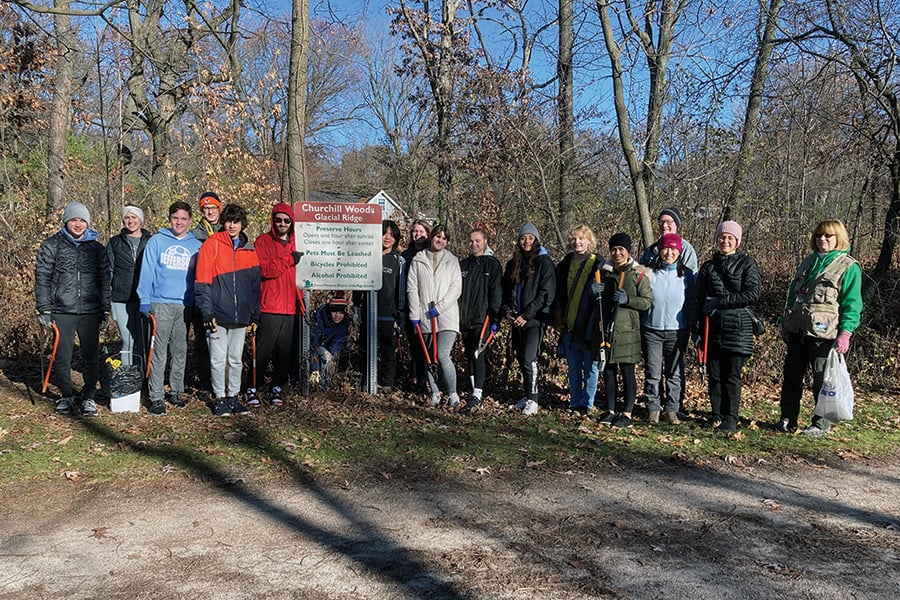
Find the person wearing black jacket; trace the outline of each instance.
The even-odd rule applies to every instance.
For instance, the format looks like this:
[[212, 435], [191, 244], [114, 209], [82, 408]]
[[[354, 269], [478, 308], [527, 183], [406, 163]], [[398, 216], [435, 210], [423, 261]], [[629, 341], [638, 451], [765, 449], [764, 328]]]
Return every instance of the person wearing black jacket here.
[[761, 292], [760, 276], [757, 265], [751, 257], [737, 251], [742, 235], [742, 227], [734, 221], [724, 221], [717, 227], [715, 239], [718, 252], [701, 266], [698, 278], [695, 313], [701, 320], [693, 331], [702, 332], [702, 327], [708, 326], [708, 386], [712, 412], [712, 425], [723, 431], [733, 431], [737, 429], [741, 391], [741, 374], [743, 365], [754, 350], [752, 319], [748, 307], [758, 302]]
[[71, 201], [64, 209], [63, 226], [58, 232], [44, 240], [39, 249], [35, 269], [35, 293], [39, 322], [48, 328], [54, 322], [59, 330], [58, 347], [53, 372], [62, 397], [56, 404], [55, 411], [60, 414], [69, 414], [74, 410], [75, 402], [71, 373], [75, 334], [78, 334], [83, 363], [82, 415], [95, 416], [98, 410], [94, 399], [99, 372], [99, 328], [107, 322], [110, 309], [110, 273], [107, 252], [98, 239], [98, 232], [90, 227], [90, 215], [86, 205]]
[[506, 265], [503, 277], [503, 310], [512, 327], [511, 341], [523, 376], [524, 397], [509, 408], [521, 410], [525, 416], [535, 415], [539, 410], [538, 377], [538, 360], [545, 327], [550, 317], [550, 309], [554, 299], [556, 286], [555, 266], [540, 243], [538, 231], [534, 224], [526, 223], [519, 231], [513, 257]]
[[144, 343], [141, 326], [140, 303], [136, 290], [141, 266], [143, 251], [151, 235], [148, 231], [142, 228], [144, 217], [142, 209], [132, 205], [126, 205], [122, 210], [122, 219], [123, 227], [118, 235], [111, 238], [107, 246], [111, 280], [111, 305], [112, 315], [119, 330], [122, 343], [121, 361], [125, 365], [144, 364]]
[[492, 254], [487, 254], [488, 236], [484, 229], [476, 228], [469, 233], [467, 245], [470, 254], [460, 262], [462, 281], [462, 290], [459, 302], [460, 310], [460, 326], [472, 394], [463, 410], [467, 412], [477, 408], [482, 404], [482, 397], [486, 371], [486, 356], [482, 351], [476, 358], [475, 353], [482, 341], [481, 336], [485, 318], [490, 319], [489, 330], [485, 332], [485, 337], [498, 331], [502, 300], [502, 265]]
[[428, 247], [431, 233], [431, 228], [424, 219], [416, 219], [410, 227], [408, 246], [401, 254], [402, 264], [400, 279], [400, 291], [397, 299], [399, 311], [401, 318], [401, 324], [405, 331], [408, 342], [409, 351], [412, 358], [412, 371], [410, 375], [410, 391], [418, 392], [427, 387], [427, 380], [424, 354], [414, 327], [410, 324], [409, 309], [407, 299], [407, 288], [409, 269], [416, 254]]

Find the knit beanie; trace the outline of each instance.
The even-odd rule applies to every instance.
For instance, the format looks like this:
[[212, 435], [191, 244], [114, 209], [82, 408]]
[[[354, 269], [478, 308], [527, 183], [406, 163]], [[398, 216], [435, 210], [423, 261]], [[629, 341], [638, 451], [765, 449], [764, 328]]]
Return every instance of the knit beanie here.
[[681, 224], [681, 217], [680, 213], [677, 208], [672, 207], [668, 207], [663, 209], [660, 213], [658, 219], [666, 215], [670, 216], [673, 220], [676, 226], [676, 228], [680, 228]]
[[66, 224], [70, 220], [78, 218], [84, 220], [90, 227], [90, 214], [88, 208], [83, 204], [79, 202], [70, 202], [65, 207], [63, 215], [63, 223]]
[[658, 243], [658, 248], [660, 251], [666, 248], [674, 248], [680, 253], [682, 252], [683, 248], [682, 238], [678, 235], [673, 233], [664, 233], [661, 237]]
[[719, 238], [721, 234], [725, 233], [730, 234], [735, 237], [738, 245], [740, 245], [742, 234], [742, 228], [736, 221], [722, 221], [716, 229], [715, 240]]
[[611, 250], [615, 247], [622, 247], [626, 249], [630, 255], [632, 251], [632, 240], [628, 234], [623, 232], [620, 232], [613, 235], [609, 240], [609, 249]]
[[519, 239], [524, 235], [529, 234], [534, 236], [536, 241], [540, 243], [540, 239], [538, 231], [536, 227], [533, 223], [528, 222], [521, 227], [516, 238]]
[[199, 207], [201, 210], [206, 207], [211, 205], [216, 206], [220, 210], [222, 209], [222, 205], [220, 200], [216, 193], [211, 191], [202, 192], [199, 198]]
[[141, 208], [131, 205], [127, 205], [122, 208], [122, 217], [123, 221], [127, 214], [133, 214], [138, 217], [142, 225], [144, 223], [145, 217], [143, 210]]

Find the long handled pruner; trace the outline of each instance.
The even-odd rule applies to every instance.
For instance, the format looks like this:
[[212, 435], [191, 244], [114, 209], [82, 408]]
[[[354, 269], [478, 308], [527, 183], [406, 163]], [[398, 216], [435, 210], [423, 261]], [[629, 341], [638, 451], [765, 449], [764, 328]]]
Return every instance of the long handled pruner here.
[[42, 381], [41, 394], [45, 394], [49, 384], [49, 381], [59, 344], [59, 330], [55, 322], [50, 322], [49, 326], [53, 332], [53, 341], [52, 348], [46, 371], [43, 371], [44, 366], [43, 357], [43, 348], [41, 351]]
[[[600, 341], [597, 354], [597, 358], [599, 365], [599, 370], [604, 371], [607, 360], [607, 354], [611, 347], [610, 341], [607, 340], [603, 318], [602, 301], [602, 294], [597, 299], [597, 308], [599, 316], [599, 325]], [[594, 274], [595, 283], [601, 283], [601, 274], [598, 269]]]
[[250, 332], [251, 346], [251, 363], [252, 367], [251, 371], [252, 387], [257, 388], [257, 359], [256, 330], [252, 328]]
[[710, 316], [706, 315], [703, 321], [701, 341], [697, 348], [697, 355], [698, 369], [701, 382], [705, 380], [707, 366], [708, 350], [709, 317]]
[[[432, 376], [435, 385], [438, 384], [439, 373], [437, 355], [437, 344], [436, 317], [431, 317], [432, 332], [432, 348], [430, 353], [424, 338], [420, 325], [416, 324], [416, 331], [423, 349], [427, 367]], [[429, 308], [434, 308], [434, 303], [429, 303]]]
[[149, 346], [147, 354], [147, 359], [145, 369], [145, 378], [149, 378], [151, 368], [151, 364], [155, 345], [157, 326], [157, 322], [153, 313], [148, 313], [147, 315], [151, 328]]
[[[614, 331], [616, 322], [618, 307], [618, 303], [614, 303], [611, 311], [610, 320], [606, 337], [611, 349], [611, 345], [613, 341]], [[616, 289], [617, 290], [621, 289], [624, 281], [625, 272], [624, 270], [619, 273]]]
[[486, 314], [479, 338], [479, 344], [473, 354], [476, 359], [485, 351], [487, 346], [493, 339], [495, 335], [493, 328], [490, 332], [486, 339], [485, 337], [485, 333], [488, 329], [490, 322], [490, 316]]

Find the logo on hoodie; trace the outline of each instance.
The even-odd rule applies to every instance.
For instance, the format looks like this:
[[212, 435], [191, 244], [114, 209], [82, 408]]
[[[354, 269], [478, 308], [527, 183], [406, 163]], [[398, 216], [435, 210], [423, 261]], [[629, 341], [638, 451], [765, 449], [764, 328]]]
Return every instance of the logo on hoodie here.
[[167, 248], [160, 256], [160, 264], [169, 270], [178, 271], [187, 271], [193, 254], [184, 246], [174, 245]]

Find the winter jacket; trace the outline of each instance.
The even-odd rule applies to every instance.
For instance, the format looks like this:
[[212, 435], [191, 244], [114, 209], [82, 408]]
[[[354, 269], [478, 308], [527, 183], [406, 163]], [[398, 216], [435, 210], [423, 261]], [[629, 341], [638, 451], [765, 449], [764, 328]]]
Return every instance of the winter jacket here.
[[399, 312], [408, 317], [409, 310], [408, 301], [408, 294], [407, 285], [409, 273], [414, 257], [423, 250], [416, 248], [413, 244], [401, 253], [401, 262], [402, 268], [400, 278], [400, 286], [398, 299], [398, 304]]
[[252, 322], [258, 323], [260, 312], [260, 286], [261, 280], [259, 259], [252, 245], [242, 232], [238, 238], [237, 247], [227, 231], [221, 231], [210, 237], [201, 247], [198, 255], [195, 285], [196, 304], [205, 322], [214, 318], [221, 324], [245, 326]]
[[138, 303], [137, 287], [144, 250], [151, 236], [150, 232], [142, 228], [138, 244], [134, 246], [129, 239], [128, 232], [123, 228], [119, 234], [111, 238], [107, 246], [107, 251], [111, 276], [111, 301], [118, 303]]
[[709, 345], [736, 354], [748, 356], [753, 353], [753, 340], [752, 321], [748, 308], [759, 301], [761, 293], [760, 277], [757, 265], [753, 259], [746, 254], [736, 253], [724, 255], [718, 253], [702, 265], [699, 273], [695, 309], [695, 314], [698, 321], [695, 331], [701, 331], [702, 320], [704, 319], [703, 307], [710, 298], [718, 298], [719, 302], [716, 308], [709, 316], [709, 327], [708, 340]]
[[695, 305], [696, 279], [695, 272], [677, 262], [670, 265], [660, 263], [660, 268], [652, 270], [651, 288], [652, 296], [652, 306], [643, 314], [642, 323], [645, 328], [664, 331], [683, 330], [688, 329], [694, 324], [693, 312]]
[[574, 253], [569, 253], [559, 263], [556, 268], [556, 290], [553, 303], [554, 325], [560, 329], [561, 333], [570, 332], [575, 340], [583, 343], [600, 342], [599, 327], [598, 299], [592, 291], [591, 284], [595, 282], [595, 275], [603, 262], [599, 256], [591, 254], [586, 260], [573, 268]]
[[[695, 274], [698, 272], [699, 263], [698, 262], [698, 256], [693, 246], [686, 240], [682, 237], [682, 249], [679, 259], [684, 266]], [[658, 241], [647, 248], [640, 257], [640, 264], [647, 266], [651, 266], [659, 256]]]
[[459, 308], [458, 302], [462, 284], [459, 261], [448, 249], [434, 252], [428, 248], [416, 254], [409, 269], [407, 284], [407, 297], [409, 309], [409, 319], [419, 321], [423, 333], [431, 333], [431, 320], [425, 315], [432, 301], [439, 312], [436, 322], [437, 331], [460, 331]]
[[492, 322], [498, 323], [501, 317], [502, 293], [502, 264], [493, 256], [485, 254], [479, 256], [470, 255], [460, 261], [460, 269], [462, 280], [462, 289], [459, 302], [460, 312], [460, 328], [465, 329], [481, 329], [484, 323], [485, 316], [489, 315]]
[[197, 226], [191, 231], [195, 238], [199, 240], [202, 244], [204, 242], [215, 233], [222, 231], [223, 227], [222, 223], [211, 224], [203, 216]]
[[80, 240], [75, 240], [65, 228], [44, 240], [39, 248], [35, 269], [35, 294], [37, 310], [42, 313], [77, 314], [99, 314], [110, 310], [109, 264], [106, 250], [98, 240], [98, 231], [91, 229], [86, 229]]
[[[609, 363], [636, 364], [641, 360], [640, 312], [650, 308], [652, 303], [651, 272], [630, 258], [621, 269], [616, 269], [609, 260], [601, 268], [605, 288], [602, 297], [604, 324], [607, 332], [614, 317], [614, 324]], [[619, 305], [613, 301], [613, 295], [618, 287], [620, 273], [624, 273], [621, 287], [628, 295], [627, 304]]]
[[151, 236], [144, 250], [137, 290], [141, 304], [161, 303], [166, 304], [181, 304], [191, 308], [194, 304], [194, 277], [197, 255], [202, 244], [189, 232], [179, 240], [168, 227]]
[[515, 257], [508, 262], [504, 270], [503, 281], [503, 312], [507, 313], [511, 312], [517, 316], [522, 316], [527, 320], [526, 327], [533, 327], [550, 321], [550, 310], [556, 293], [556, 271], [553, 263], [542, 246], [539, 254], [533, 258], [533, 271], [529, 274], [528, 260], [520, 267], [524, 272], [520, 274], [519, 281], [514, 284], [513, 279], [515, 264]]
[[260, 299], [260, 312], [269, 314], [286, 315], [293, 315], [297, 313], [298, 293], [296, 282], [296, 268], [292, 254], [296, 249], [293, 228], [289, 231], [287, 240], [280, 239], [274, 231], [274, 213], [283, 213], [293, 217], [293, 212], [288, 204], [275, 204], [270, 217], [270, 231], [259, 236], [254, 243], [259, 262], [261, 276]]
[[349, 316], [345, 316], [340, 323], [334, 323], [329, 314], [329, 304], [324, 304], [317, 309], [314, 315], [313, 324], [310, 339], [310, 347], [313, 351], [322, 346], [336, 358], [345, 347], [348, 337], [350, 320]]
[[382, 255], [382, 286], [377, 293], [377, 311], [379, 320], [398, 320], [401, 288], [401, 275], [404, 269], [404, 262], [400, 254], [395, 251]]
[[859, 325], [863, 306], [861, 291], [861, 270], [857, 261], [848, 255], [848, 251], [835, 250], [824, 254], [814, 252], [807, 256], [799, 266], [788, 293], [784, 316], [780, 319], [785, 331], [823, 339], [835, 339], [840, 331], [854, 332]]

